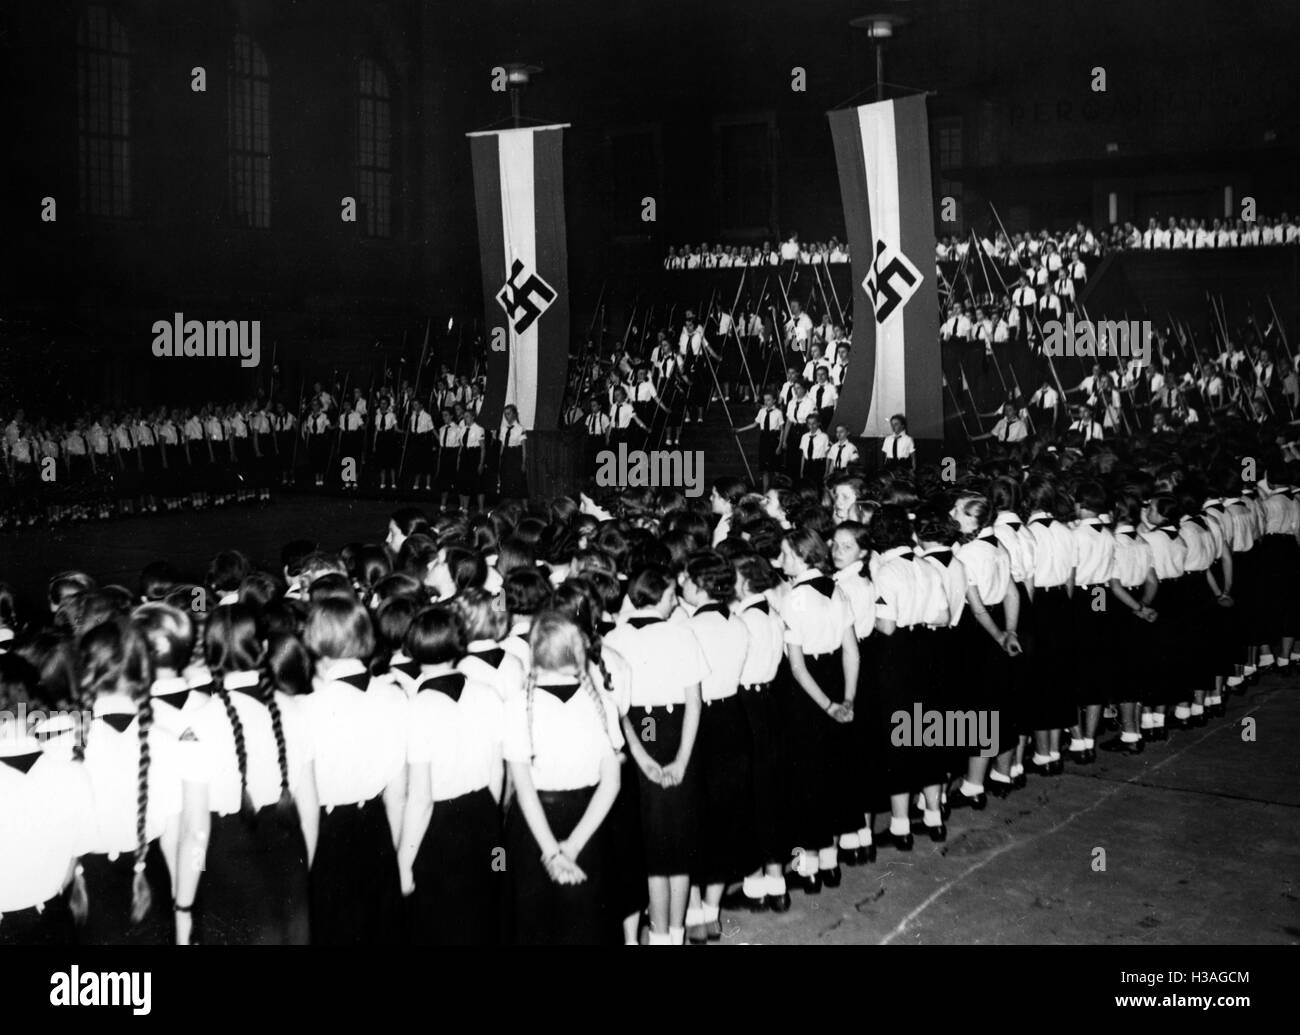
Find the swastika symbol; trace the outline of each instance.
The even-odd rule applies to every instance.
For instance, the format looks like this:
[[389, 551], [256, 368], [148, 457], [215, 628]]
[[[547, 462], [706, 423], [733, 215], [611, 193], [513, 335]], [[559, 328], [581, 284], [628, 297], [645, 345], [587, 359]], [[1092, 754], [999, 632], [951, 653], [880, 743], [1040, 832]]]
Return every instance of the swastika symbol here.
[[883, 324], [910, 299], [919, 287], [924, 277], [920, 272], [901, 251], [891, 247], [884, 240], [876, 240], [876, 254], [871, 271], [863, 281], [863, 287], [871, 298], [877, 324]]
[[510, 276], [496, 296], [516, 334], [523, 333], [552, 305], [558, 293], [536, 273], [528, 269], [522, 261], [516, 258], [512, 264]]

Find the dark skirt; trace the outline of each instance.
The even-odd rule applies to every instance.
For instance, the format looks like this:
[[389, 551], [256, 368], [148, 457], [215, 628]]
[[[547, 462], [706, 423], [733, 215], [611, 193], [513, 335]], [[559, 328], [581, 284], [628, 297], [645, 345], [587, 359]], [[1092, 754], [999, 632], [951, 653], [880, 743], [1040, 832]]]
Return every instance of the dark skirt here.
[[363, 455], [364, 447], [364, 433], [359, 430], [343, 432], [341, 436], [339, 455], [342, 459], [351, 458], [359, 469], [364, 459]]
[[[881, 702], [886, 723], [883, 747], [886, 791], [891, 795], [914, 792], [943, 782], [946, 774], [965, 758], [967, 751], [958, 752], [941, 736], [938, 743], [925, 744], [925, 716], [928, 711], [941, 714], [952, 706], [955, 695], [946, 683], [953, 653], [959, 649], [959, 630], [939, 630], [916, 626], [881, 638], [877, 646], [880, 665]], [[917, 705], [922, 717], [921, 729], [916, 728]]]
[[1296, 559], [1300, 552], [1300, 547], [1293, 536], [1275, 533], [1266, 535], [1256, 543], [1254, 552], [1260, 554], [1258, 592], [1261, 604], [1258, 610], [1258, 641], [1277, 650], [1281, 636], [1295, 635], [1295, 617], [1300, 611], [1300, 589], [1296, 582]]
[[751, 763], [750, 812], [753, 824], [752, 833], [755, 851], [761, 863], [784, 862], [788, 854], [789, 842], [783, 832], [781, 794], [786, 778], [785, 769], [783, 709], [780, 691], [776, 689], [783, 679], [778, 671], [777, 679], [767, 686], [756, 688], [742, 688], [739, 695], [749, 737], [749, 754]]
[[730, 698], [704, 704], [693, 759], [698, 760], [700, 791], [700, 838], [696, 863], [692, 875], [695, 882], [702, 885], [722, 883], [743, 877], [763, 861], [754, 844], [752, 781], [749, 731], [740, 697], [738, 693]]
[[527, 499], [528, 492], [523, 466], [523, 446], [512, 446], [501, 449], [499, 472], [499, 493], [505, 499]]
[[74, 924], [67, 900], [66, 892], [61, 892], [38, 908], [34, 906], [21, 910], [4, 913], [0, 918], [0, 947], [53, 947], [70, 946], [75, 943]]
[[458, 467], [460, 451], [456, 446], [436, 450], [433, 456], [433, 461], [436, 468], [436, 484], [439, 490], [446, 492], [452, 492], [456, 490], [458, 477]]
[[460, 452], [458, 465], [457, 486], [460, 493], [472, 495], [480, 492], [480, 474], [479, 469], [482, 459], [482, 447], [475, 448], [465, 447]]
[[637, 767], [630, 755], [625, 755], [622, 763], [619, 794], [604, 824], [608, 827], [609, 863], [609, 899], [616, 917], [621, 919], [642, 913], [648, 903], [648, 890], [643, 836], [641, 826], [637, 773]]
[[311, 916], [313, 945], [376, 945], [397, 943], [402, 927], [401, 897], [396, 854], [382, 795], [360, 805], [344, 805], [321, 813], [318, 843], [311, 871]]
[[[700, 756], [693, 751], [682, 782], [676, 786], [666, 788], [652, 782], [638, 769], [638, 795], [645, 852], [646, 871], [649, 876], [667, 876], [691, 873], [695, 867], [699, 828], [699, 792]], [[651, 709], [632, 707], [627, 718], [638, 731], [653, 731], [653, 736], [643, 739], [644, 747], [653, 759], [662, 766], [673, 762], [679, 750], [685, 714], [685, 705], [675, 705], [670, 712], [662, 706]]]
[[307, 439], [309, 462], [312, 472], [317, 475], [323, 475], [328, 464], [329, 450], [329, 437], [327, 433], [313, 433]]
[[1032, 667], [1034, 687], [1027, 701], [1026, 723], [1031, 730], [1042, 731], [1071, 727], [1077, 720], [1074, 681], [1071, 671], [1077, 660], [1072, 637], [1072, 604], [1065, 585], [1036, 589], [1033, 603], [1037, 650]]
[[375, 452], [376, 462], [380, 468], [386, 470], [396, 468], [400, 450], [397, 430], [383, 430], [376, 435]]
[[780, 431], [759, 431], [759, 471], [765, 473], [776, 473], [780, 470], [779, 447]]
[[412, 433], [405, 435], [405, 441], [401, 446], [405, 451], [404, 472], [414, 476], [433, 474], [437, 455], [432, 432], [424, 433]]
[[409, 900], [410, 937], [414, 945], [493, 945], [500, 940], [501, 897], [504, 890], [507, 858], [512, 869], [517, 861], [512, 851], [501, 856], [502, 840], [498, 807], [490, 792], [484, 788], [459, 797], [435, 802], [430, 822], [416, 856], [413, 871], [415, 889]]
[[1079, 707], [1094, 706], [1107, 703], [1111, 696], [1114, 670], [1112, 633], [1114, 626], [1109, 610], [1116, 602], [1105, 585], [1098, 584], [1093, 586], [1077, 586], [1071, 599], [1073, 648], [1075, 661], [1070, 667], [1074, 690], [1074, 703]]
[[282, 811], [278, 803], [264, 807], [247, 820], [240, 812], [225, 816], [213, 814], [207, 853], [195, 910], [196, 941], [202, 944], [255, 945], [309, 944], [309, 881], [306, 849], [296, 807]]
[[[1149, 690], [1156, 660], [1153, 654], [1157, 637], [1155, 625], [1142, 619], [1129, 607], [1112, 596], [1108, 606], [1111, 676], [1108, 680], [1108, 698], [1111, 703], [1132, 703], [1144, 700]], [[1140, 604], [1145, 591], [1144, 586], [1124, 587], [1132, 598]]]
[[86, 887], [88, 911], [86, 919], [77, 932], [77, 943], [84, 945], [174, 945], [175, 934], [170, 872], [157, 839], [150, 843], [145, 859], [145, 876], [151, 891], [151, 907], [140, 924], [133, 923], [131, 919], [134, 877], [135, 853], [123, 853], [112, 859], [103, 853], [82, 856], [81, 863]]
[[[541, 852], [521, 811], [515, 802], [506, 814], [505, 839], [511, 877], [514, 942], [521, 945], [621, 945], [620, 918], [609, 900], [610, 854], [608, 822], [602, 823], [575, 861], [588, 878], [581, 884], [563, 886], [552, 881], [541, 861]], [[595, 792], [595, 787], [566, 791], [538, 791], [538, 796], [553, 835], [562, 842], [580, 822]]]
[[1006, 738], [1028, 734], [1032, 732], [1029, 716], [1029, 700], [1035, 688], [1034, 677], [1038, 643], [1035, 607], [1029, 598], [1024, 582], [1016, 584], [1019, 600], [1019, 607], [1016, 632], [1022, 651], [1019, 656], [1007, 659], [1008, 694], [1006, 707], [1007, 711], [1001, 719], [1001, 732]]
[[[852, 779], [853, 725], [838, 723], [808, 695], [791, 675], [785, 690], [784, 723], [788, 762], [785, 775], [785, 825], [794, 846], [811, 850], [831, 846], [837, 835], [858, 830], [863, 822], [860, 798]], [[819, 656], [804, 656], [807, 669], [821, 691], [836, 703], [844, 701], [842, 652], [838, 650]]]
[[[275, 440], [278, 447], [278, 466], [281, 471], [290, 472], [295, 465], [295, 444], [298, 440], [298, 435], [293, 430], [288, 431], [280, 431], [275, 433]], [[193, 455], [193, 444], [190, 449]]]
[[1188, 640], [1186, 625], [1188, 611], [1190, 582], [1185, 575], [1172, 579], [1161, 579], [1153, 607], [1159, 616], [1154, 624], [1153, 661], [1149, 682], [1150, 690], [1141, 698], [1145, 705], [1171, 705], [1185, 699], [1190, 700], [1190, 689], [1185, 657]]

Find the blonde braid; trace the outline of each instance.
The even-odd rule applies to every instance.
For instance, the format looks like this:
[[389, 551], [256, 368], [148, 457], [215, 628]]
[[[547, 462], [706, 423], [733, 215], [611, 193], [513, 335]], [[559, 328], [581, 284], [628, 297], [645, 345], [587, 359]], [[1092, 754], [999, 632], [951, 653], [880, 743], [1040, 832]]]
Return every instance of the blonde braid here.
[[536, 754], [533, 729], [534, 699], [536, 684], [535, 670], [530, 668], [527, 679], [526, 690], [526, 706], [528, 738], [529, 740], [530, 766], [535, 765]]

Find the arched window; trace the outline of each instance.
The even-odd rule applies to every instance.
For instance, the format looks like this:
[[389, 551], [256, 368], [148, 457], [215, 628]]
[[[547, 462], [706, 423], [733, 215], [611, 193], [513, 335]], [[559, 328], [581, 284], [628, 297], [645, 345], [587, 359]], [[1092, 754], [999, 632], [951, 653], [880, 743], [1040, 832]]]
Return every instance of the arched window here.
[[130, 89], [130, 53], [128, 36], [121, 22], [104, 6], [94, 5], [86, 8], [78, 22], [77, 30], [78, 186], [81, 211], [89, 214], [118, 217], [129, 216], [131, 207]]
[[262, 50], [247, 33], [239, 33], [234, 38], [230, 54], [228, 74], [229, 211], [235, 225], [258, 228], [269, 228], [271, 219], [270, 134], [270, 87], [268, 67]]
[[392, 233], [392, 105], [388, 79], [382, 67], [371, 59], [363, 58], [359, 65], [357, 117], [357, 183], [360, 225], [367, 236], [388, 238]]

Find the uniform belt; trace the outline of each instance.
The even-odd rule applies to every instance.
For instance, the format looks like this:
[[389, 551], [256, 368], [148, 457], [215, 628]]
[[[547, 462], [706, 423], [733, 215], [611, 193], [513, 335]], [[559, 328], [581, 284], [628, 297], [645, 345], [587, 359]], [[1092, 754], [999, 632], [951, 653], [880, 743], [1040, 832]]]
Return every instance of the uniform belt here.
[[748, 684], [742, 684], [740, 689], [744, 691], [762, 691], [770, 689], [772, 684], [770, 680], [768, 682]]
[[726, 696], [703, 700], [703, 704], [706, 706], [711, 706], [735, 699], [737, 695], [734, 693]]
[[[630, 707], [649, 713], [657, 709], [666, 710], [669, 714], [680, 705], [673, 703], [668, 704], [644, 705], [634, 705]], [[684, 707], [684, 703], [680, 706]]]

